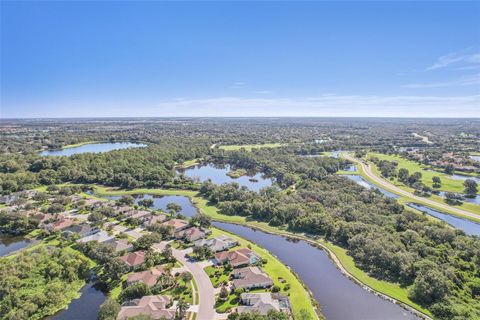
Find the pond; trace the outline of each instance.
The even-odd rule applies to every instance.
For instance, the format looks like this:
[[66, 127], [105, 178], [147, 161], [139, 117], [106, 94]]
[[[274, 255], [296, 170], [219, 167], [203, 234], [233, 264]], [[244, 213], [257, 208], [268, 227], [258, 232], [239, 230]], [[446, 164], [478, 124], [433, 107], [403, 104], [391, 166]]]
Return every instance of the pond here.
[[[461, 201], [475, 204], [479, 204], [480, 206], [480, 195], [476, 195], [475, 197], [467, 197], [463, 194], [457, 194], [462, 197], [462, 199]], [[445, 197], [446, 192], [441, 191], [439, 194], [440, 196]]]
[[478, 162], [480, 162], [480, 155], [474, 155], [470, 156], [470, 158]]
[[21, 236], [14, 236], [6, 234], [0, 233], [0, 257], [3, 256], [7, 255], [13, 252], [24, 248], [30, 245], [31, 241]]
[[388, 197], [397, 199], [399, 196], [382, 188], [380, 188], [364, 179], [362, 176], [355, 174], [350, 174], [346, 175], [340, 175], [347, 178], [368, 189], [376, 189], [380, 191], [383, 194]]
[[68, 320], [73, 319], [92, 320], [96, 320], [100, 306], [106, 299], [107, 297], [105, 293], [94, 285], [91, 281], [85, 285], [81, 290], [81, 295], [78, 299], [72, 300], [67, 309], [62, 310], [58, 311], [55, 315], [46, 318], [45, 320]]
[[379, 320], [418, 319], [417, 317], [397, 305], [385, 300], [366, 290], [350, 280], [339, 271], [331, 260], [326, 252], [311, 245], [304, 241], [291, 241], [281, 236], [254, 230], [247, 227], [227, 223], [213, 222], [215, 226], [247, 239], [265, 248], [293, 270], [309, 288], [315, 299], [321, 304], [321, 309], [327, 320], [343, 320], [347, 319], [364, 320]]
[[[179, 196], [173, 195], [163, 196], [146, 194], [144, 195], [132, 195], [135, 200], [136, 205], [140, 200], [145, 199], [152, 199], [154, 203], [152, 208], [161, 210], [167, 212], [167, 205], [172, 202], [178, 204], [183, 208], [178, 213], [184, 216], [189, 217], [194, 216], [197, 212], [197, 210], [188, 197], [184, 196]], [[112, 200], [117, 200], [121, 198], [121, 196], [101, 196], [101, 197]]]
[[97, 153], [108, 152], [114, 150], [126, 149], [131, 148], [145, 147], [148, 145], [138, 143], [126, 142], [117, 142], [113, 143], [93, 143], [81, 145], [77, 147], [67, 148], [62, 149], [58, 150], [47, 150], [40, 152], [40, 156], [70, 156], [75, 154], [88, 153]]
[[248, 176], [242, 176], [238, 178], [232, 178], [226, 174], [232, 169], [229, 165], [221, 166], [217, 166], [213, 164], [206, 165], [197, 165], [197, 166], [178, 171], [179, 174], [184, 174], [185, 176], [201, 182], [207, 181], [209, 178], [214, 183], [219, 185], [221, 184], [234, 182], [249, 189], [257, 192], [261, 189], [272, 185], [274, 179], [265, 177], [260, 173], [253, 174]]
[[455, 180], [460, 180], [464, 181], [468, 179], [469, 179], [473, 180], [477, 182], [477, 184], [480, 184], [480, 179], [479, 177], [463, 175], [455, 174], [453, 174], [449, 176], [448, 177]]
[[449, 224], [454, 227], [464, 231], [466, 234], [480, 236], [480, 224], [469, 220], [460, 218], [455, 216], [440, 212], [431, 208], [421, 205], [412, 203], [408, 203], [407, 206], [416, 209], [441, 220]]
[[342, 169], [345, 171], [352, 172], [356, 172], [357, 170], [357, 169], [356, 165], [348, 165]]

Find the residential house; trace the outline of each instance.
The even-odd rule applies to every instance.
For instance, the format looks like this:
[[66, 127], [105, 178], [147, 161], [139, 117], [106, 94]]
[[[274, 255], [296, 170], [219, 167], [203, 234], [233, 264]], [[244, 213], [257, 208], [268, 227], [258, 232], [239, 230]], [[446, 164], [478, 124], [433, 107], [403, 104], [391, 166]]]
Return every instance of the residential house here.
[[238, 267], [245, 266], [256, 263], [262, 259], [255, 253], [251, 250], [247, 248], [243, 248], [234, 251], [230, 251], [220, 252], [216, 253], [214, 260], [215, 264], [220, 264], [227, 263], [231, 264], [234, 268]]
[[65, 229], [62, 233], [63, 236], [69, 237], [75, 234], [78, 234], [80, 238], [81, 238], [92, 235], [100, 231], [101, 230], [97, 227], [93, 227], [90, 225], [86, 223], [82, 223], [80, 224], [71, 226]]
[[189, 224], [187, 221], [179, 219], [172, 219], [162, 223], [162, 225], [169, 226], [173, 227], [174, 232], [178, 232], [187, 228], [188, 228]]
[[142, 218], [151, 214], [151, 212], [143, 210], [136, 210], [134, 209], [123, 213], [123, 215], [125, 218], [136, 219], [142, 219]]
[[218, 252], [227, 250], [237, 245], [238, 245], [238, 241], [235, 240], [225, 235], [221, 235], [219, 236], [214, 238], [208, 239], [201, 239], [194, 242], [194, 245], [198, 247], [205, 247], [209, 248], [212, 252]]
[[160, 319], [173, 320], [175, 317], [175, 309], [169, 307], [170, 305], [170, 300], [167, 296], [155, 295], [149, 296], [144, 296], [140, 299], [135, 300], [130, 302], [123, 306], [117, 316], [117, 320], [125, 320], [136, 316], [143, 315], [155, 320]]
[[238, 288], [242, 288], [248, 290], [258, 288], [266, 288], [272, 286], [273, 282], [269, 276], [259, 267], [253, 266], [255, 267], [246, 267], [234, 270], [232, 274], [233, 276], [232, 286], [234, 290]]
[[129, 243], [126, 239], [120, 239], [118, 240], [114, 238], [103, 243], [106, 245], [112, 247], [115, 252], [123, 252], [121, 251], [129, 252], [133, 250], [133, 245]]
[[192, 242], [205, 237], [206, 233], [199, 228], [195, 227], [191, 227], [174, 233], [174, 235], [176, 239], [183, 239], [187, 241]]
[[157, 215], [152, 214], [143, 218], [143, 226], [146, 227], [161, 223], [166, 221], [167, 218], [166, 215], [160, 214], [155, 214]]
[[242, 305], [237, 307], [237, 312], [240, 313], [250, 312], [254, 312], [258, 313], [262, 315], [266, 315], [270, 310], [281, 311], [290, 314], [290, 305], [288, 297], [277, 293], [263, 292], [265, 293], [242, 293], [240, 296], [240, 301]]
[[78, 238], [77, 242], [82, 243], [86, 243], [92, 241], [96, 241], [100, 243], [103, 243], [108, 241], [114, 239], [114, 237], [109, 235], [106, 231], [101, 230], [101, 231], [95, 233], [79, 239]]
[[157, 279], [162, 275], [166, 273], [165, 269], [161, 266], [157, 266], [148, 270], [131, 274], [129, 274], [127, 279], [126, 281], [126, 285], [129, 286], [136, 283], [145, 283], [148, 287], [152, 287], [153, 286], [157, 283]]
[[135, 268], [142, 265], [145, 261], [145, 252], [143, 251], [135, 251], [137, 252], [132, 252], [120, 257], [119, 259], [125, 262], [129, 267], [134, 268]]
[[74, 220], [66, 218], [61, 218], [57, 220], [46, 225], [45, 224], [45, 229], [50, 232], [60, 231], [69, 227], [73, 225], [74, 224]]

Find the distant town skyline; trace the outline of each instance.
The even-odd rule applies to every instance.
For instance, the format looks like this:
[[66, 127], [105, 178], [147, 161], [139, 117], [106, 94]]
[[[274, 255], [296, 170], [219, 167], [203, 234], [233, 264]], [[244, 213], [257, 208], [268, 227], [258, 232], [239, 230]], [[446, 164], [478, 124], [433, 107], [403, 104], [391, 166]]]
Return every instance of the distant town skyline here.
[[101, 117], [195, 117], [203, 116], [246, 117], [318, 116], [325, 117], [480, 117], [480, 3], [456, 1], [314, 2], [61, 2], [2, 1], [1, 8], [0, 118]]

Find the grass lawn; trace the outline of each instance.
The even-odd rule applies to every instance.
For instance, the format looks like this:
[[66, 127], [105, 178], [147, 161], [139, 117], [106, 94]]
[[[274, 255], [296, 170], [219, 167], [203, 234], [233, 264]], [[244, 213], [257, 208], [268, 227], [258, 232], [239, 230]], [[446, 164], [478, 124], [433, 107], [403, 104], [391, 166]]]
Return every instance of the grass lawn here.
[[181, 168], [186, 168], [194, 166], [200, 163], [201, 159], [190, 159], [192, 160], [187, 160], [182, 163], [184, 164], [180, 164], [176, 167]]
[[[299, 319], [300, 310], [304, 309], [308, 311], [314, 319], [316, 316], [314, 310], [313, 305], [308, 293], [302, 285], [299, 279], [292, 273], [290, 269], [283, 264], [265, 249], [259, 246], [254, 243], [230, 233], [216, 228], [212, 228], [212, 235], [217, 236], [225, 234], [237, 240], [240, 244], [239, 248], [250, 246], [252, 250], [259, 254], [261, 258], [266, 260], [267, 262], [263, 267], [263, 269], [272, 279], [275, 285], [279, 286], [282, 290], [281, 292], [289, 296], [293, 311], [293, 312]], [[290, 284], [290, 288], [286, 293], [283, 289], [286, 283]]]
[[228, 151], [234, 151], [239, 150], [243, 148], [247, 151], [252, 151], [252, 149], [257, 148], [275, 148], [283, 146], [284, 146], [288, 145], [284, 143], [269, 143], [265, 144], [259, 144], [239, 145], [220, 145], [219, 148]]
[[212, 283], [215, 288], [219, 287], [219, 285], [225, 282], [228, 282], [229, 278], [230, 272], [227, 272], [223, 266], [216, 267], [214, 266], [209, 266], [203, 269], [205, 270], [205, 271], [209, 277]]
[[[449, 210], [439, 207], [421, 202], [414, 199], [406, 196], [400, 195], [399, 202], [405, 203], [409, 202], [423, 204], [427, 206], [440, 211], [446, 213], [462, 218], [467, 219], [478, 222], [480, 222], [480, 218], [478, 219], [472, 217], [459, 214], [457, 212]], [[464, 202], [460, 205], [454, 206], [459, 208], [473, 213], [480, 214], [480, 206], [468, 202]], [[414, 193], [414, 189], [406, 186], [398, 181], [387, 180], [391, 183], [400, 188], [413, 194]], [[376, 181], [371, 180], [364, 172], [361, 166], [357, 164], [357, 174], [361, 175], [364, 179], [376, 185]], [[445, 200], [441, 197], [436, 195], [432, 195], [427, 198], [436, 202], [446, 204]], [[376, 175], [380, 177], [380, 174], [378, 170], [375, 166], [372, 166], [373, 171]], [[393, 193], [397, 193], [389, 188], [384, 186], [379, 186], [382, 188]]]
[[[434, 171], [428, 166], [422, 165], [414, 161], [409, 160], [399, 156], [393, 155], [388, 155], [377, 153], [368, 153], [367, 157], [370, 159], [373, 157], [376, 157], [381, 160], [396, 161], [398, 164], [398, 169], [402, 168], [406, 168], [409, 172], [411, 174], [415, 172], [420, 172], [422, 175], [422, 182], [433, 189], [432, 177], [436, 176], [440, 177], [441, 181], [441, 187], [436, 190], [449, 192], [462, 193], [464, 192], [464, 186], [462, 180], [457, 180], [453, 179], [444, 173]], [[394, 179], [395, 185], [402, 186], [404, 185], [397, 180], [398, 179]], [[379, 174], [378, 169], [374, 173]]]

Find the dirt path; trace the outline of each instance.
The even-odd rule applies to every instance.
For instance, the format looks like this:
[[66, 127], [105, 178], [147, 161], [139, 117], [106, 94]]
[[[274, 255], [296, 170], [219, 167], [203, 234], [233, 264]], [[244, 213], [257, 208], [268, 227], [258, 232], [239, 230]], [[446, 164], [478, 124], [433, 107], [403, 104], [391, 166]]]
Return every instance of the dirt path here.
[[427, 198], [417, 196], [407, 191], [402, 189], [383, 179], [377, 176], [372, 170], [371, 166], [347, 154], [344, 154], [345, 158], [350, 161], [361, 165], [363, 170], [366, 175], [378, 185], [392, 191], [397, 194], [408, 197], [418, 202], [418, 203], [433, 207], [433, 209], [440, 208], [450, 211], [457, 213], [457, 214], [477, 219], [480, 219], [480, 215], [467, 211], [454, 207], [450, 206], [446, 204], [434, 201]]

